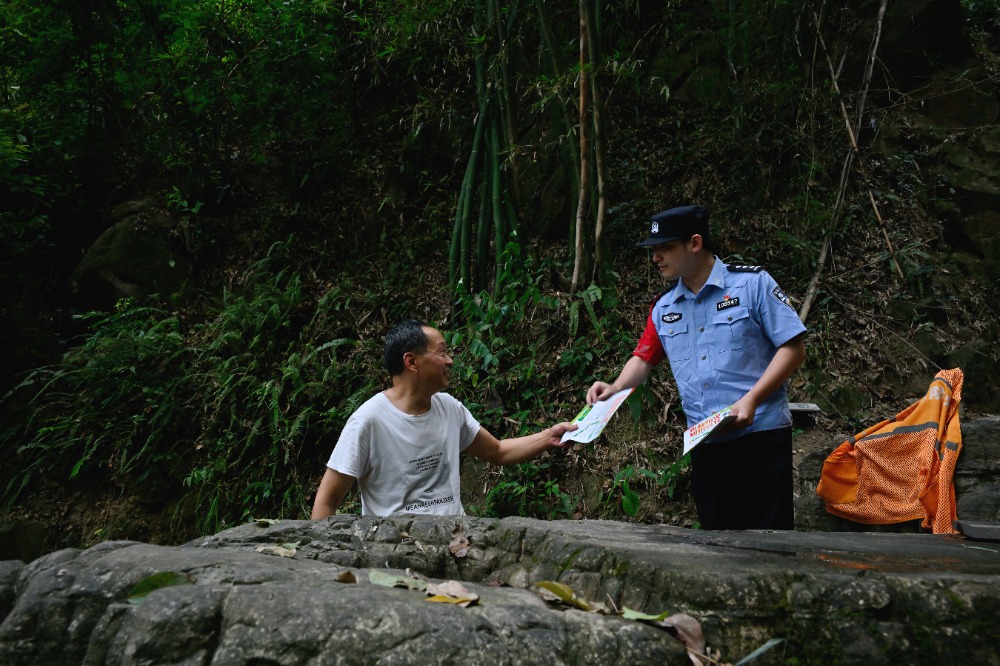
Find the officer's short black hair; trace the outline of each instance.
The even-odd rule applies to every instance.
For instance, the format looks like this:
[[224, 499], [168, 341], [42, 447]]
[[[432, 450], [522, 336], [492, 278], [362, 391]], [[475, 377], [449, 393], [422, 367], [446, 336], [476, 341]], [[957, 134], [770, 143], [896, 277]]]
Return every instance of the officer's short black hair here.
[[428, 339], [422, 328], [429, 325], [424, 322], [410, 319], [399, 322], [387, 332], [384, 339], [383, 354], [384, 366], [391, 376], [395, 377], [403, 372], [404, 368], [403, 358], [406, 353], [425, 353], [428, 346]]
[[[711, 254], [717, 254], [716, 248], [711, 238], [709, 229], [706, 224], [705, 228], [697, 233], [701, 236], [704, 248]], [[689, 242], [691, 238], [696, 233], [692, 233], [680, 238], [680, 240], [685, 244]]]

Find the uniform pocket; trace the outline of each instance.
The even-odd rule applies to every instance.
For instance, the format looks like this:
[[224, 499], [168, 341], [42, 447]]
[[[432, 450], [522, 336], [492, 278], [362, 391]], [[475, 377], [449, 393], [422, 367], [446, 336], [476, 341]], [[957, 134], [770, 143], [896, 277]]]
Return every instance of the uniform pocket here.
[[690, 359], [692, 355], [692, 348], [689, 331], [688, 322], [671, 324], [661, 329], [660, 334], [662, 345], [667, 354], [668, 358], [672, 364]]
[[750, 317], [749, 309], [745, 306], [729, 308], [714, 314], [711, 321], [713, 326], [714, 342], [717, 345], [715, 351], [724, 352], [742, 349], [753, 345], [755, 324]]

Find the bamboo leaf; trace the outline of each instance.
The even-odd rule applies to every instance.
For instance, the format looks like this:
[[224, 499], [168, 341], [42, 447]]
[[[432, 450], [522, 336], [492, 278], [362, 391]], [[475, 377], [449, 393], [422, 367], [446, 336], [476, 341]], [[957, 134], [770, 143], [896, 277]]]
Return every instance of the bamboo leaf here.
[[426, 601], [451, 604], [466, 607], [473, 605], [477, 605], [479, 599], [478, 595], [474, 595], [471, 597], [454, 597], [446, 595], [435, 595], [424, 599]]
[[175, 586], [193, 584], [195, 581], [194, 577], [187, 573], [169, 572], [159, 572], [145, 578], [135, 585], [130, 591], [127, 598], [128, 602], [137, 605], [143, 603], [149, 594], [159, 589]]
[[631, 489], [627, 481], [622, 481], [622, 507], [626, 514], [634, 517], [638, 512], [640, 505], [640, 497], [635, 491]]
[[547, 601], [557, 601], [582, 610], [590, 611], [594, 608], [588, 602], [577, 597], [572, 589], [564, 584], [553, 581], [541, 581], [533, 584], [538, 590], [541, 597]]
[[624, 607], [622, 611], [622, 617], [625, 619], [640, 621], [655, 622], [660, 622], [670, 615], [670, 611], [668, 610], [655, 615], [651, 614], [647, 614]]

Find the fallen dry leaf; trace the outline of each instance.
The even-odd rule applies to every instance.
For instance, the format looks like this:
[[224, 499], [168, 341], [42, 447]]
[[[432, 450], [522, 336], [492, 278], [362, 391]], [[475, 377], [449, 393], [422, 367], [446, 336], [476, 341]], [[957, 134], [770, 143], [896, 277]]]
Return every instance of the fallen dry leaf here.
[[427, 594], [431, 596], [434, 595], [446, 595], [454, 597], [468, 596], [471, 594], [463, 584], [457, 581], [451, 580], [438, 583], [430, 583], [427, 587]]
[[389, 587], [400, 587], [414, 590], [425, 591], [427, 588], [427, 583], [422, 580], [406, 576], [402, 576], [375, 570], [369, 572], [369, 581], [374, 584]]
[[701, 661], [696, 661], [695, 655], [690, 655], [690, 651], [705, 655], [705, 641], [700, 622], [693, 617], [683, 613], [678, 613], [666, 617], [657, 623], [665, 628], [685, 645], [693, 662], [700, 665]]
[[428, 584], [426, 592], [428, 596], [427, 601], [448, 603], [465, 607], [478, 603], [479, 595], [471, 592], [463, 585], [457, 581], [450, 580], [439, 583], [434, 583]]
[[260, 518], [253, 521], [257, 526], [264, 527], [268, 527], [275, 524], [279, 523], [281, 521], [278, 519]]
[[466, 536], [463, 523], [459, 522], [455, 526], [449, 548], [454, 557], [459, 558], [464, 558], [467, 554], [471, 546], [469, 541]]
[[353, 572], [348, 570], [337, 575], [334, 580], [337, 582], [344, 583], [357, 584], [357, 579]]
[[259, 546], [255, 549], [258, 553], [281, 556], [282, 557], [291, 558], [295, 556], [296, 551], [293, 549], [275, 545], [269, 545], [267, 546]]

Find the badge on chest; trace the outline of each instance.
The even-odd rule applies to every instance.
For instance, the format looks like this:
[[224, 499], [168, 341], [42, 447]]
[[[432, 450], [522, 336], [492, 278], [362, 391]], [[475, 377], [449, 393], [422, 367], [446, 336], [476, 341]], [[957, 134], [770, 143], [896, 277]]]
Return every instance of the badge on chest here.
[[716, 307], [717, 311], [722, 311], [731, 308], [739, 306], [740, 302], [739, 297], [731, 297], [727, 295], [723, 300], [716, 303]]
[[661, 318], [662, 322], [669, 324], [674, 323], [682, 319], [682, 313], [676, 312], [665, 313]]

